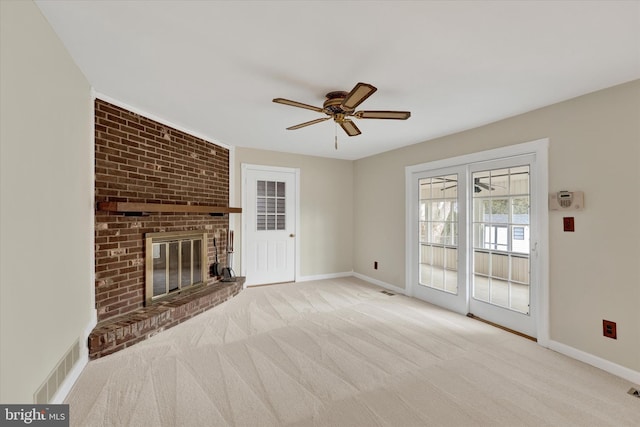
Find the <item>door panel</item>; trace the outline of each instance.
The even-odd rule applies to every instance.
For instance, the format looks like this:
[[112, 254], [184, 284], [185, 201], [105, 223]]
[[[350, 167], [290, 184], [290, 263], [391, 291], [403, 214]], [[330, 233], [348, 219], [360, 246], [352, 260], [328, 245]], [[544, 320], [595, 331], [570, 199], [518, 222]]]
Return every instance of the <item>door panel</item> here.
[[466, 204], [465, 198], [459, 199], [458, 194], [467, 192], [465, 182], [460, 180], [462, 169], [451, 168], [432, 171], [415, 177], [415, 196], [418, 201], [418, 212], [416, 212], [416, 233], [418, 237], [416, 282], [418, 283], [413, 292], [415, 296], [458, 312], [466, 314], [467, 294], [464, 276], [458, 273], [464, 270], [462, 264], [464, 257], [459, 257], [460, 250], [465, 251], [465, 240], [459, 238], [460, 227], [466, 216], [464, 212]]
[[244, 178], [243, 226], [245, 234], [245, 247], [244, 272], [247, 286], [274, 283], [295, 281], [295, 264], [296, 191], [297, 180], [295, 170], [254, 166], [243, 168]]
[[469, 169], [470, 181], [474, 186], [471, 205], [472, 213], [471, 261], [470, 290], [469, 312], [476, 316], [531, 336], [536, 336], [536, 322], [535, 309], [532, 305], [536, 290], [531, 280], [531, 237], [536, 220], [531, 216], [532, 209], [531, 201], [535, 199], [530, 184], [535, 156], [520, 156], [515, 158], [470, 165]]

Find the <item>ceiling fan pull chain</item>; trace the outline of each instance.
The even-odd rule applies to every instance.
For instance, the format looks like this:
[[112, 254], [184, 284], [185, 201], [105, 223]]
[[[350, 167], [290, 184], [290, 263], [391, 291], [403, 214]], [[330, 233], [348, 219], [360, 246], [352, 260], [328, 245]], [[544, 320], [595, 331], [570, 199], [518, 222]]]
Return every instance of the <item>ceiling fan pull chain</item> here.
[[337, 133], [337, 123], [335, 123], [335, 150], [338, 150], [338, 146]]

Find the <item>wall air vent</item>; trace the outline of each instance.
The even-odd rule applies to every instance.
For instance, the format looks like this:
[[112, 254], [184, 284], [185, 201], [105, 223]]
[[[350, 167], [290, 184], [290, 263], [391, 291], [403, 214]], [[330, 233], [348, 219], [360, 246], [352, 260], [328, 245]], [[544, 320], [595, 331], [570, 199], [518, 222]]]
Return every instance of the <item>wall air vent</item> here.
[[44, 382], [34, 394], [34, 404], [45, 404], [50, 403], [52, 399], [71, 371], [80, 358], [80, 342], [78, 338], [57, 364]]

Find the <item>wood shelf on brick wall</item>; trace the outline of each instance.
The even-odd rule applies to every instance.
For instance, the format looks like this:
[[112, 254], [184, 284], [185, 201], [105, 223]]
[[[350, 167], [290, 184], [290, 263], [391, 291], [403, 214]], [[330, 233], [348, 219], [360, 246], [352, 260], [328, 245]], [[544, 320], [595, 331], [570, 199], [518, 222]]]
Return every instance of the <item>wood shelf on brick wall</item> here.
[[241, 213], [243, 209], [232, 207], [209, 206], [197, 205], [186, 205], [159, 203], [116, 202], [98, 202], [96, 210], [100, 211], [115, 212], [128, 214], [141, 215], [151, 213], [203, 213], [213, 215], [222, 215], [226, 213]]

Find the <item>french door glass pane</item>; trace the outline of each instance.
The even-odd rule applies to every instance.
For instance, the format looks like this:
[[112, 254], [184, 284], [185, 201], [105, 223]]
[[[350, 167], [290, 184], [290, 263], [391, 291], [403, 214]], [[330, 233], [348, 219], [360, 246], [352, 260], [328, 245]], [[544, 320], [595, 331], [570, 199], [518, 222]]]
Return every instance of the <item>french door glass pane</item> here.
[[473, 263], [473, 298], [495, 305], [528, 314], [530, 294], [529, 265], [530, 242], [529, 231], [530, 223], [529, 166], [517, 167], [476, 172], [472, 174], [474, 188], [473, 197], [473, 215], [472, 242], [474, 250]]
[[458, 209], [457, 193], [458, 174], [419, 179], [419, 212], [420, 274], [419, 282], [421, 285], [451, 293], [457, 294]]

